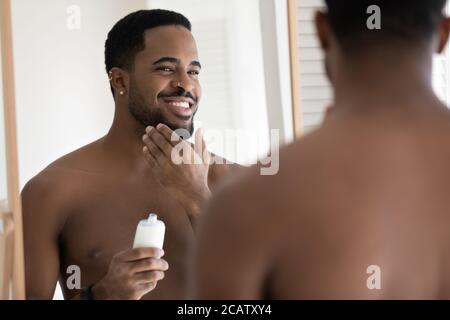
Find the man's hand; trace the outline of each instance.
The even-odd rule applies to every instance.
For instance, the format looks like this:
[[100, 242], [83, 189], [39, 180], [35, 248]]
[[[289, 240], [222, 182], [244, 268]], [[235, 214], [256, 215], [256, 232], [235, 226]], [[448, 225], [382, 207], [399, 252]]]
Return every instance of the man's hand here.
[[196, 218], [204, 201], [210, 197], [210, 191], [208, 185], [208, 178], [210, 155], [206, 148], [201, 129], [196, 132], [194, 146], [180, 138], [178, 135], [165, 125], [161, 124], [156, 128], [148, 127], [143, 138], [145, 146], [143, 150], [145, 157], [159, 181], [174, 198], [178, 200], [187, 211], [191, 219]]
[[94, 299], [99, 300], [107, 299], [120, 300], [139, 300], [146, 294], [155, 289], [157, 282], [164, 278], [164, 273], [168, 268], [168, 263], [160, 257], [164, 255], [163, 251], [157, 248], [139, 248], [121, 252], [113, 257], [107, 273], [105, 277], [94, 285], [92, 289]]

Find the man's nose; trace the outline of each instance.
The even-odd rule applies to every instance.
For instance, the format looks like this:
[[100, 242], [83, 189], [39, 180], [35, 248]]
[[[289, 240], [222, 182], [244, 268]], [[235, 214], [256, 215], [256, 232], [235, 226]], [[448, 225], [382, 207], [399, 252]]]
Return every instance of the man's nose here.
[[192, 92], [195, 87], [192, 79], [190, 79], [190, 77], [186, 75], [181, 75], [172, 81], [172, 86], [176, 89], [182, 88], [185, 92]]

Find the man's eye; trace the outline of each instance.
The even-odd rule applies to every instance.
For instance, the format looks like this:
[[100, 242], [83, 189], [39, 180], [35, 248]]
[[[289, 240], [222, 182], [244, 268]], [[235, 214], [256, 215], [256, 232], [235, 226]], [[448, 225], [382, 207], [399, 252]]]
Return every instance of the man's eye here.
[[156, 69], [159, 71], [168, 72], [173, 72], [173, 69], [169, 67], [160, 67]]
[[187, 72], [191, 75], [197, 76], [201, 73], [200, 72], [195, 70], [193, 71], [192, 71]]

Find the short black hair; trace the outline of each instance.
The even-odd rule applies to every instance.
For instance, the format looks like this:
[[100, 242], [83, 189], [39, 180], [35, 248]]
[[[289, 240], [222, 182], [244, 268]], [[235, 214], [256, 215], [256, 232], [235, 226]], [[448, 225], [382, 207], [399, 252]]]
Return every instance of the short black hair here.
[[[363, 49], [368, 46], [374, 45], [399, 43], [416, 45], [421, 41], [429, 40], [443, 18], [443, 10], [447, 0], [325, 0], [328, 8], [328, 16], [333, 30], [340, 45], [344, 49]], [[367, 13], [367, 9], [374, 4], [380, 8], [381, 16], [381, 29], [370, 30], [367, 26], [367, 21], [371, 15]]]
[[173, 25], [177, 26], [181, 26], [191, 31], [191, 23], [186, 17], [179, 13], [166, 10], [157, 9], [153, 10], [140, 10], [129, 14], [116, 23], [109, 33], [105, 45], [105, 59], [106, 71], [108, 74], [110, 70], [115, 67], [123, 68], [128, 71], [132, 71], [134, 66], [134, 59], [137, 53], [145, 49], [145, 42], [144, 35], [145, 31], [156, 27]]

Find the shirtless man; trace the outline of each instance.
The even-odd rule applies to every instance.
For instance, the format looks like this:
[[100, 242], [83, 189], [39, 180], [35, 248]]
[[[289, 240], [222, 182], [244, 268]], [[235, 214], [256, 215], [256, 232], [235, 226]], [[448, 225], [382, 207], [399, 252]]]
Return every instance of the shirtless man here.
[[[79, 299], [81, 291], [68, 288], [65, 283], [72, 273], [67, 271], [69, 266], [78, 266], [81, 271], [81, 287], [89, 288], [94, 299], [179, 299], [185, 297], [186, 269], [187, 255], [194, 239], [194, 225], [203, 202], [208, 197], [215, 182], [231, 169], [224, 165], [209, 166], [204, 164], [175, 166], [168, 160], [163, 167], [154, 165], [151, 159], [162, 159], [173, 130], [184, 129], [192, 134], [194, 117], [201, 97], [201, 91], [198, 77], [201, 68], [194, 39], [190, 31], [190, 22], [181, 14], [160, 10], [146, 10], [132, 13], [117, 23], [109, 34], [105, 47], [106, 66], [115, 102], [115, 117], [109, 133], [104, 137], [54, 162], [29, 182], [22, 191], [24, 221], [26, 268], [26, 290], [28, 299], [51, 299], [59, 278], [65, 299]], [[153, 248], [131, 250], [138, 220], [145, 219], [150, 212], [157, 213], [166, 224], [165, 255], [162, 260], [162, 251]], [[201, 134], [197, 134], [196, 145], [203, 144]], [[156, 284], [165, 276], [156, 289]], [[163, 124], [161, 128], [154, 128], [159, 124]]]
[[[432, 88], [432, 54], [444, 50], [450, 30], [450, 20], [442, 15], [446, 0], [377, 0], [327, 0], [328, 11], [316, 14], [316, 25], [335, 93], [334, 108], [322, 127], [283, 150], [280, 156], [280, 170], [278, 176], [260, 176], [256, 167], [219, 191], [210, 203], [199, 228], [199, 246], [196, 256], [194, 297], [199, 298], [242, 299], [274, 298], [279, 299], [450, 299], [450, 198], [450, 111], [435, 95]], [[366, 29], [367, 8], [374, 3], [381, 8], [381, 30]]]

